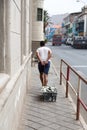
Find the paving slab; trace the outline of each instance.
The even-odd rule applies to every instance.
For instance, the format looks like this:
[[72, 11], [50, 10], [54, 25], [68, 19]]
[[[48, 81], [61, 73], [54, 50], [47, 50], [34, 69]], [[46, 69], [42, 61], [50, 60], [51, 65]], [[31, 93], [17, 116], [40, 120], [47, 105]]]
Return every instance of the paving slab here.
[[63, 86], [59, 84], [59, 79], [55, 72], [53, 65], [51, 63], [51, 66], [48, 78], [48, 85], [51, 86], [55, 86], [57, 89], [57, 98], [56, 102], [44, 102], [44, 101], [40, 99], [41, 94], [41, 84], [39, 78], [39, 73], [37, 68], [37, 64], [35, 64], [32, 68], [32, 83], [31, 87], [28, 91], [26, 95], [25, 102], [23, 107], [23, 111], [19, 126], [18, 130], [84, 130], [82, 123], [80, 121], [76, 121], [76, 115], [73, 107], [71, 101], [67, 98], [65, 98], [65, 94]]

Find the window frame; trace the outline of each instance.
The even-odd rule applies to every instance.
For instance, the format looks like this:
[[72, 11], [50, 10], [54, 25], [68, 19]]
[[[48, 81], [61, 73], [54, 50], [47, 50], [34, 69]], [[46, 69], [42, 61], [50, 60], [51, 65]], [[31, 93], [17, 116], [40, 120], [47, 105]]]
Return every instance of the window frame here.
[[43, 19], [43, 9], [41, 8], [37, 8], [37, 21], [42, 21]]

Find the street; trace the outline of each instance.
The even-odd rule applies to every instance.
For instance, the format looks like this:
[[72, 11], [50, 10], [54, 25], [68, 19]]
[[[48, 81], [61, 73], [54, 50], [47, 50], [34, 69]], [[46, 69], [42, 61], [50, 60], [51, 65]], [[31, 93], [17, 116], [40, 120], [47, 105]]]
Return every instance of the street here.
[[[63, 59], [78, 72], [80, 73], [80, 75], [87, 79], [87, 49], [75, 49], [70, 46], [67, 46], [63, 44], [60, 46], [52, 46], [52, 43], [51, 42], [46, 45], [49, 47], [50, 47], [53, 53], [52, 59], [53, 57], [53, 63], [56, 68], [57, 71], [61, 70], [60, 69], [60, 60]], [[82, 83], [81, 92], [81, 97], [84, 101], [86, 105], [87, 103], [87, 85]], [[77, 85], [78, 87], [77, 83], [78, 83], [76, 79], [75, 75], [72, 74], [71, 81], [69, 81], [73, 84], [73, 88], [77, 91]], [[60, 73], [59, 71], [58, 73]]]
[[87, 49], [77, 49], [70, 47], [72, 46], [67, 46], [63, 44], [64, 45], [58, 46], [52, 46], [52, 44], [50, 43], [48, 43], [48, 46], [52, 49], [53, 55], [54, 56], [58, 59], [59, 63], [61, 59], [63, 59], [69, 64], [77, 70], [75, 71], [79, 71], [85, 75], [86, 78], [87, 76]]
[[[53, 44], [49, 43], [46, 45], [51, 48], [52, 52], [53, 52], [52, 61], [58, 73], [59, 76], [60, 74], [60, 60], [62, 59], [75, 69], [78, 73], [80, 73], [81, 76], [87, 79], [87, 49], [75, 49], [70, 46], [67, 46], [63, 44], [60, 46], [53, 46], [51, 45]], [[81, 81], [81, 86], [80, 97], [86, 106], [87, 106], [87, 84], [86, 84], [82, 82]], [[78, 89], [78, 77], [71, 72], [70, 79], [69, 78], [70, 82], [75, 90], [76, 92]], [[72, 94], [72, 92], [70, 92], [70, 96], [71, 96], [74, 103], [75, 105], [76, 103], [75, 95]], [[87, 114], [84, 112], [83, 111], [84, 119], [87, 120]]]

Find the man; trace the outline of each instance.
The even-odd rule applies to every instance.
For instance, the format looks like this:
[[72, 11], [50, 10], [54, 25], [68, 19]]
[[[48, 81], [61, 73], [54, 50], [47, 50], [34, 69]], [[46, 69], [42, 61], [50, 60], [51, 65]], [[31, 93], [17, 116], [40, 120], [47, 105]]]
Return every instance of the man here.
[[40, 42], [40, 47], [36, 50], [36, 54], [39, 61], [38, 63], [38, 67], [40, 74], [40, 79], [43, 87], [46, 87], [48, 82], [48, 74], [50, 66], [50, 59], [52, 55], [52, 53], [51, 49], [45, 46], [45, 42], [43, 41]]

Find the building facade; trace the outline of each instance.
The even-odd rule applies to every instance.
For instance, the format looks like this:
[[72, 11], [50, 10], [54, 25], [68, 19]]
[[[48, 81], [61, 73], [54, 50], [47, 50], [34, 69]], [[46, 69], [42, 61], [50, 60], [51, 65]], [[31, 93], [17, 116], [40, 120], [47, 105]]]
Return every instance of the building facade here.
[[66, 33], [67, 37], [72, 36], [84, 36], [85, 37], [86, 36], [87, 38], [87, 6], [84, 6], [81, 11], [82, 12], [72, 13], [68, 15], [68, 16], [64, 18], [64, 22], [63, 29], [65, 30], [64, 33], [65, 35]]
[[82, 9], [82, 11], [80, 15], [79, 15], [76, 23], [77, 27], [78, 35], [80, 36], [84, 36], [85, 37], [86, 36], [87, 38], [87, 6], [84, 6]]
[[72, 13], [68, 15], [68, 16], [64, 18], [64, 26], [63, 24], [64, 34], [68, 37], [70, 37], [74, 35], [77, 35], [75, 24], [75, 18], [78, 17], [79, 14], [81, 14], [81, 12], [75, 12], [77, 13]]
[[44, 0], [33, 0], [33, 8], [32, 23], [32, 51], [34, 56], [35, 56], [35, 52], [36, 50], [40, 45], [40, 41], [44, 40], [44, 32], [43, 21], [44, 9], [43, 11]]
[[17, 130], [18, 123], [19, 121], [23, 103], [25, 95], [26, 95], [26, 91], [28, 91], [31, 84], [31, 67], [32, 47], [32, 41], [38, 41], [43, 40], [43, 26], [42, 21], [36, 22], [36, 17], [34, 11], [33, 13], [34, 9], [36, 12], [38, 5], [38, 8], [43, 10], [43, 1], [41, 0], [0, 0], [0, 130]]

